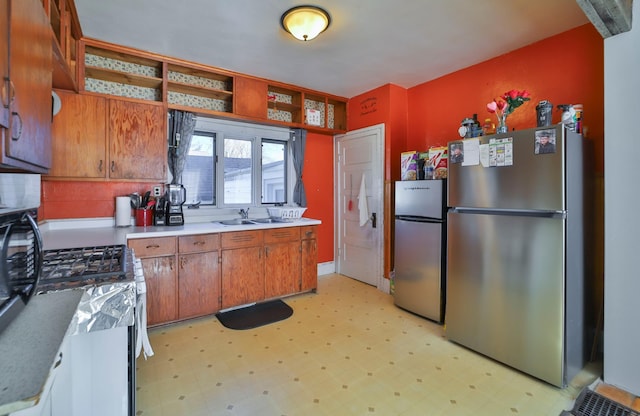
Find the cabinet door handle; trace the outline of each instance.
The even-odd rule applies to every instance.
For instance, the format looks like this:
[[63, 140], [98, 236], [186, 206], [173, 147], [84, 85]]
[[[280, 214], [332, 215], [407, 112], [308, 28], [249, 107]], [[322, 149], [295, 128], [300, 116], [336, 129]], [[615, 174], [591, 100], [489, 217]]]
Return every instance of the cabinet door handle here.
[[113, 173], [115, 170], [115, 162], [113, 161], [112, 160], [111, 165], [110, 171]]
[[[22, 119], [19, 113], [16, 112], [12, 112], [11, 135], [12, 140], [16, 141], [20, 139], [22, 132], [23, 126]], [[17, 129], [13, 126], [15, 126], [17, 125]]]
[[155, 249], [161, 247], [157, 244], [152, 244], [154, 245], [147, 245], [146, 248], [149, 249]]
[[192, 243], [194, 244], [193, 245], [197, 246], [201, 246], [205, 244], [205, 242], [203, 241], [196, 241]]
[[98, 165], [99, 172], [102, 172], [103, 168], [103, 162], [102, 158], [99, 162], [99, 167]]
[[2, 104], [5, 108], [9, 108], [9, 105], [12, 99], [11, 94], [11, 88], [7, 89], [7, 85], [11, 85], [10, 82], [11, 82], [9, 78], [8, 77], [4, 77], [3, 81], [2, 86], [1, 96]]
[[[15, 85], [8, 77], [4, 77], [2, 89], [1, 94], [2, 94], [1, 101], [2, 99], [2, 104], [5, 108], [9, 108], [10, 104], [14, 101], [15, 95]], [[8, 91], [7, 88], [8, 84], [9, 86]]]

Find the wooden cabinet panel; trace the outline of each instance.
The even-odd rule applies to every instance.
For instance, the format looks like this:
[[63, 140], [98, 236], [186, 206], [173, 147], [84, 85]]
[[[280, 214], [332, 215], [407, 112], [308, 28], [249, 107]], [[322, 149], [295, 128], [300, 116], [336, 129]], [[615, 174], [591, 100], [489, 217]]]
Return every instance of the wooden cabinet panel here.
[[179, 319], [183, 319], [197, 316], [201, 316], [217, 312], [220, 308], [220, 299], [221, 287], [219, 269], [219, 251], [212, 251], [203, 253], [189, 254], [181, 254], [179, 257], [179, 285], [178, 289], [179, 293]]
[[106, 132], [107, 102], [106, 98], [97, 96], [76, 94], [71, 92], [59, 90], [55, 92], [60, 96], [62, 105], [60, 111], [54, 118], [52, 125], [52, 165], [48, 175], [58, 177], [91, 178], [105, 178], [107, 174], [107, 150], [106, 146], [107, 138]]
[[267, 119], [267, 83], [263, 81], [255, 79], [242, 77], [235, 77], [234, 88], [234, 104], [235, 108], [234, 112], [239, 115], [248, 116], [254, 118]]
[[163, 237], [161, 238], [154, 238], [132, 239], [128, 240], [128, 246], [134, 250], [136, 257], [140, 258], [170, 255], [174, 255], [176, 252], [176, 237]]
[[155, 325], [173, 321], [178, 318], [178, 299], [177, 295], [178, 291], [177, 282], [177, 269], [175, 263], [175, 256], [161, 256], [163, 257], [143, 258], [141, 260], [147, 288], [147, 313], [148, 325]]
[[317, 239], [317, 226], [313, 225], [314, 226], [304, 226], [300, 227], [300, 232], [302, 240], [303, 239]]
[[[45, 174], [51, 163], [51, 137], [50, 133], [51, 115], [51, 87], [52, 83], [51, 62], [51, 29], [40, 0], [10, 0], [9, 15], [9, 45], [8, 50], [9, 80], [3, 79], [3, 99], [9, 102], [9, 130], [5, 131], [0, 147], [0, 166], [17, 168]], [[0, 6], [7, 12], [7, 2], [1, 2]], [[1, 30], [6, 30], [7, 26], [3, 25]]]
[[315, 290], [317, 287], [317, 279], [318, 275], [317, 270], [317, 239], [306, 239], [301, 241], [301, 281], [299, 290], [302, 291]]
[[300, 227], [288, 227], [286, 228], [280, 228], [264, 230], [264, 244], [291, 241], [296, 241], [300, 239]]
[[317, 226], [301, 226], [301, 274], [300, 291], [316, 290], [317, 286]]
[[219, 242], [219, 234], [202, 234], [198, 235], [182, 236], [178, 237], [178, 245], [180, 253], [189, 253], [211, 251], [219, 249], [220, 244]]
[[221, 235], [221, 246], [223, 249], [230, 248], [235, 248], [257, 246], [263, 244], [263, 232], [260, 230], [253, 231], [242, 231], [223, 233]]
[[[9, 0], [0, 0], [0, 133], [9, 126], [10, 113], [9, 108], [10, 94], [9, 71]], [[4, 139], [1, 133], [0, 135], [0, 140]], [[3, 144], [0, 144], [0, 148], [2, 148]]]
[[265, 298], [271, 298], [291, 294], [298, 291], [300, 276], [300, 263], [301, 259], [300, 252], [300, 241], [293, 241], [291, 242], [271, 244], [265, 246], [265, 258], [264, 262], [265, 276]]
[[109, 109], [110, 162], [109, 166], [110, 178], [115, 179], [129, 179], [166, 181], [165, 169], [167, 161], [167, 144], [166, 115], [162, 106], [111, 99]]
[[[264, 271], [262, 254], [263, 248], [261, 246], [223, 250], [222, 253], [222, 309], [258, 301], [263, 300], [265, 296]], [[235, 233], [223, 233], [222, 237], [224, 238], [225, 234], [237, 234]]]

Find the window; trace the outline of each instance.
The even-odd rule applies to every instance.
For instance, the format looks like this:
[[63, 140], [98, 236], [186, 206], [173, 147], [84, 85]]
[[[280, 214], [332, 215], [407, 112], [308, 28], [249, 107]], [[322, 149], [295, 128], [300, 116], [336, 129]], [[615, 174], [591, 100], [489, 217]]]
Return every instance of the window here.
[[261, 166], [262, 188], [262, 203], [286, 203], [287, 163], [287, 143], [278, 141], [268, 140], [262, 140], [262, 155]]
[[289, 181], [294, 177], [290, 163], [288, 142], [289, 138], [289, 129], [249, 124], [198, 117], [194, 134], [181, 179], [187, 193], [187, 205], [200, 201], [201, 206], [210, 206], [219, 208], [259, 206], [261, 205], [284, 204], [290, 199], [293, 186]]
[[182, 176], [182, 183], [186, 189], [186, 203], [191, 204], [200, 201], [201, 204], [208, 205], [216, 205], [215, 192], [215, 153], [216, 137], [215, 133], [195, 132], [192, 139]]
[[224, 175], [223, 179], [224, 199], [224, 204], [239, 204], [250, 205], [252, 202], [253, 177], [252, 172], [253, 159], [252, 144], [252, 140], [245, 140], [224, 138]]

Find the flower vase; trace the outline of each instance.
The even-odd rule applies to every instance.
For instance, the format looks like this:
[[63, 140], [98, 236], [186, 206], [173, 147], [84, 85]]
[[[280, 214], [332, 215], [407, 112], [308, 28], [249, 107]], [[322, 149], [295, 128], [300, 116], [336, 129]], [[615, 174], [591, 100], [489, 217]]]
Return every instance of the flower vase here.
[[498, 117], [498, 125], [496, 128], [496, 134], [506, 133], [508, 132], [508, 128], [506, 124], [506, 116], [507, 115], [503, 114], [502, 115]]

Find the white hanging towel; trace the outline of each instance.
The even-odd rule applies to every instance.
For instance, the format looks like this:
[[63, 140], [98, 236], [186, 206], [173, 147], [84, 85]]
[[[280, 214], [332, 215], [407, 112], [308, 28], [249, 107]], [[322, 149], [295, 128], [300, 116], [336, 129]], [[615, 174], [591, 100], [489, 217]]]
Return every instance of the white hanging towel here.
[[358, 198], [359, 220], [359, 224], [362, 228], [370, 219], [367, 201], [367, 196], [365, 182], [365, 176], [363, 172]]
[[136, 309], [136, 323], [137, 327], [136, 342], [136, 357], [138, 357], [143, 351], [145, 359], [154, 355], [148, 336], [147, 327], [146, 293], [146, 285], [141, 260], [136, 258], [134, 254], [134, 273], [136, 281], [137, 300]]

